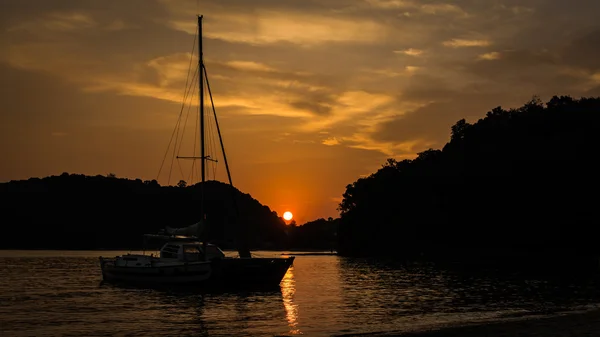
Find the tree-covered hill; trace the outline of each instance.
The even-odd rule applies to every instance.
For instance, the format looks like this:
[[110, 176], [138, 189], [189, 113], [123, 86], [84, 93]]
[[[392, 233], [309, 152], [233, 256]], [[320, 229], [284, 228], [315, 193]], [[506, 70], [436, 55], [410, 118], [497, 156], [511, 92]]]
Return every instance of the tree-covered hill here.
[[486, 117], [472, 124], [460, 119], [452, 128], [451, 139], [441, 150], [428, 150], [418, 154], [417, 159], [398, 161], [391, 159], [378, 171], [347, 186], [339, 209], [341, 213], [338, 252], [344, 255], [383, 255], [407, 258], [429, 258], [437, 260], [477, 261], [482, 260], [533, 257], [546, 261], [599, 256], [597, 231], [598, 209], [599, 166], [597, 157], [600, 147], [600, 98], [573, 99], [567, 96], [554, 97], [544, 104], [536, 98], [519, 108], [507, 110], [498, 107], [488, 112]]
[[[3, 216], [0, 239], [0, 248], [27, 249], [69, 249], [138, 248], [142, 246], [144, 233], [154, 233], [166, 227], [185, 227], [200, 220], [200, 184], [186, 187], [161, 186], [155, 181], [148, 181], [123, 179], [112, 176], [89, 176], [63, 173], [63, 175], [9, 182], [0, 184], [0, 211]], [[248, 195], [235, 190], [235, 196], [239, 209], [239, 219], [233, 209], [233, 194], [230, 186], [216, 181], [207, 181], [204, 190], [208, 222], [211, 226], [210, 234], [213, 240], [220, 243], [223, 248], [232, 248], [236, 224], [245, 223], [248, 227], [250, 245], [254, 248], [289, 248], [285, 222], [278, 215]]]
[[335, 250], [337, 246], [337, 234], [340, 218], [333, 219], [331, 217], [327, 219], [320, 218], [306, 223], [300, 226], [296, 226], [293, 222], [290, 225], [288, 230], [290, 243], [290, 246], [298, 249], [321, 250]]

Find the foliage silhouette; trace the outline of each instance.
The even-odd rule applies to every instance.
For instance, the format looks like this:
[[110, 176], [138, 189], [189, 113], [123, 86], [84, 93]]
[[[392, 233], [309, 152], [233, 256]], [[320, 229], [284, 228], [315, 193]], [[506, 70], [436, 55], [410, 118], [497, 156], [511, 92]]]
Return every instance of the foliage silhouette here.
[[488, 112], [484, 118], [471, 125], [463, 119], [451, 127], [451, 140], [440, 150], [430, 149], [421, 153], [413, 160], [389, 160], [378, 171], [347, 186], [338, 210], [341, 214], [338, 253], [348, 256], [392, 256], [407, 259], [426, 259], [438, 261], [479, 262], [523, 261], [554, 265], [577, 261], [597, 264], [596, 231], [595, 227], [598, 179], [598, 165], [595, 155], [600, 147], [600, 98], [574, 99], [568, 96], [553, 97], [545, 105], [536, 97], [519, 108], [507, 110], [497, 107]]
[[[4, 183], [0, 184], [0, 195], [3, 201], [0, 205], [0, 211], [5, 217], [0, 238], [0, 248], [9, 249], [128, 249], [141, 248], [143, 244], [142, 233], [155, 233], [166, 226], [175, 227], [184, 227], [200, 220], [199, 210], [200, 194], [199, 184], [187, 187], [181, 182], [176, 186], [160, 186], [156, 180], [147, 181], [118, 178], [113, 174], [106, 177], [63, 173], [62, 175]], [[207, 181], [204, 191], [211, 241], [219, 243], [224, 249], [232, 247], [236, 223], [243, 223], [247, 225], [251, 234], [249, 238], [251, 247], [255, 249], [266, 248], [289, 249], [285, 222], [266, 206], [262, 205], [248, 194], [242, 193], [236, 189], [240, 218], [235, 220], [230, 185], [215, 181]]]
[[330, 216], [327, 220], [322, 218], [312, 221], [306, 223], [301, 226], [295, 226], [295, 223], [291, 223], [288, 230], [289, 234], [290, 246], [298, 249], [321, 250], [333, 250], [336, 246], [336, 238], [339, 222], [339, 218], [333, 220]]

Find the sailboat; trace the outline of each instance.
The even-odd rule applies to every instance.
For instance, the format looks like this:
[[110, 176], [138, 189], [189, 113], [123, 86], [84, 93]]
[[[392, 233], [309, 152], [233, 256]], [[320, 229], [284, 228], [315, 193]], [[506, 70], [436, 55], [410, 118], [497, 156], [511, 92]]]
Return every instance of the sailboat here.
[[201, 199], [199, 210], [200, 221], [187, 227], [175, 228], [167, 226], [160, 234], [146, 234], [144, 238], [157, 238], [166, 241], [162, 247], [158, 256], [142, 254], [126, 254], [110, 258], [99, 257], [103, 280], [109, 282], [144, 283], [163, 285], [191, 285], [203, 288], [217, 288], [225, 290], [247, 289], [257, 287], [264, 288], [277, 287], [294, 261], [294, 257], [256, 257], [251, 254], [248, 243], [248, 229], [241, 223], [237, 224], [238, 229], [236, 246], [239, 257], [226, 256], [218, 246], [207, 241], [205, 234], [208, 227], [204, 202], [204, 189], [206, 181], [206, 161], [211, 159], [205, 152], [206, 148], [204, 110], [205, 100], [204, 84], [207, 87], [228, 179], [232, 194], [233, 209], [237, 214], [236, 190], [233, 185], [208, 79], [203, 59], [202, 38], [202, 15], [198, 15], [198, 47], [200, 142], [200, 157], [181, 157], [201, 160], [201, 183], [199, 184]]

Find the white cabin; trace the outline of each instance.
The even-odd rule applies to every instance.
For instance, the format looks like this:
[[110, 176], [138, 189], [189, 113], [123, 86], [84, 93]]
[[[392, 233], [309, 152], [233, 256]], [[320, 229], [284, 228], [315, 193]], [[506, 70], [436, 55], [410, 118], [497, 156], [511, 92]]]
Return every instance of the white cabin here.
[[127, 254], [120, 256], [114, 257], [114, 265], [120, 267], [135, 267], [139, 268], [152, 267], [159, 267], [185, 265], [191, 262], [198, 262], [211, 261], [215, 259], [223, 258], [226, 256], [219, 247], [213, 244], [206, 244], [206, 261], [202, 242], [196, 241], [169, 241], [161, 247], [159, 256], [140, 254]]

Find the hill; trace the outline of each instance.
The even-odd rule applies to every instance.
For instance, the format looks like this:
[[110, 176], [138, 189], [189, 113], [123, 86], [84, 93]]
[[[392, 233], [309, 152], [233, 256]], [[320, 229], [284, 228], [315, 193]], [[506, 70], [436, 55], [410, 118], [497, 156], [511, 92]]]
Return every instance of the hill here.
[[599, 179], [597, 154], [600, 144], [600, 98], [574, 99], [568, 96], [555, 97], [545, 104], [536, 98], [519, 108], [506, 110], [498, 107], [488, 112], [486, 117], [472, 124], [460, 119], [451, 129], [451, 140], [440, 150], [430, 149], [418, 154], [417, 159], [398, 161], [391, 159], [378, 171], [347, 186], [339, 208], [341, 212], [338, 253], [349, 256], [390, 256], [409, 259], [425, 258], [435, 260], [471, 262], [501, 260], [526, 260], [554, 264], [585, 260], [597, 262], [598, 257], [596, 228]]
[[[0, 184], [0, 211], [4, 218], [0, 240], [0, 249], [119, 249], [141, 248], [143, 243], [142, 233], [155, 233], [166, 226], [175, 227], [184, 227], [199, 221], [200, 189], [198, 184], [186, 187], [161, 186], [155, 181], [130, 180], [108, 176], [91, 176], [63, 173], [63, 175], [9, 182]], [[250, 196], [235, 189], [235, 196], [239, 209], [239, 218], [235, 218], [230, 185], [215, 181], [207, 181], [204, 190], [208, 221], [211, 226], [210, 237], [224, 248], [232, 248], [236, 223], [243, 223], [248, 226], [249, 242], [253, 249], [287, 249], [286, 224], [276, 213]]]

